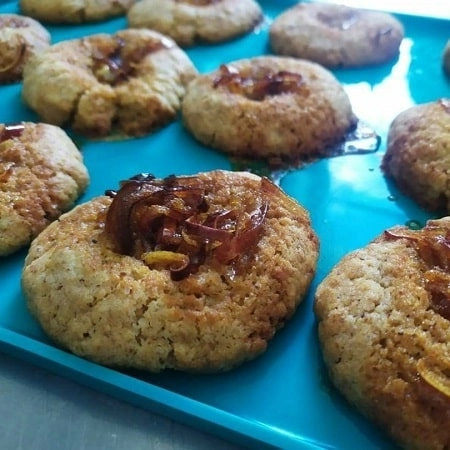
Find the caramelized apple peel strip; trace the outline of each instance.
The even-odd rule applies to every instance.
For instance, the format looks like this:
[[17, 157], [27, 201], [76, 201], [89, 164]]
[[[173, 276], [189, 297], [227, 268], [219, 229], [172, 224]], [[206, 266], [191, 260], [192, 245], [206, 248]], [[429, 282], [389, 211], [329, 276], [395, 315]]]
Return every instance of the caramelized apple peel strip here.
[[5, 73], [11, 71], [12, 71], [21, 63], [26, 51], [26, 44], [22, 43], [17, 49], [13, 59], [12, 61], [6, 64], [2, 67], [0, 67], [0, 73]]
[[144, 261], [150, 268], [166, 268], [170, 270], [172, 278], [178, 280], [195, 273], [209, 254], [220, 264], [229, 264], [240, 255], [247, 254], [259, 241], [268, 209], [268, 203], [265, 197], [268, 192], [267, 180], [261, 180], [260, 194], [256, 196], [255, 203], [248, 212], [248, 205], [241, 205], [239, 201], [230, 202], [231, 208], [226, 208], [210, 205], [205, 186], [198, 177], [168, 177], [162, 180], [149, 176], [139, 176], [121, 183], [120, 191], [108, 193], [113, 199], [106, 216], [105, 231], [114, 241], [116, 252], [133, 256]]
[[225, 87], [230, 93], [242, 95], [250, 100], [257, 101], [262, 101], [267, 97], [290, 93], [298, 91], [304, 83], [302, 75], [300, 74], [287, 71], [268, 71], [261, 73], [248, 74], [240, 71], [233, 66], [222, 64], [219, 69], [219, 73], [213, 82], [213, 87], [217, 88], [221, 86]]
[[[433, 310], [450, 321], [450, 231], [445, 227], [430, 223], [421, 230], [385, 230], [385, 236], [390, 239], [398, 239], [403, 238], [412, 241], [419, 255], [423, 260], [427, 267], [424, 273], [423, 278], [426, 288], [430, 294]], [[440, 358], [438, 363], [430, 361], [431, 357], [424, 357], [418, 360], [416, 367], [418, 374], [424, 382], [448, 398], [450, 398], [450, 360]]]
[[443, 317], [450, 320], [450, 234], [450, 230], [444, 227], [430, 224], [420, 230], [385, 230], [385, 236], [389, 239], [398, 239], [402, 238], [410, 240], [414, 245], [418, 254], [424, 262], [427, 268], [424, 272], [423, 276], [424, 284], [431, 297], [431, 303], [434, 310]]
[[438, 367], [427, 362], [426, 358], [421, 358], [417, 363], [417, 371], [420, 376], [425, 382], [438, 391], [444, 395], [450, 398], [450, 365], [448, 361], [446, 362], [446, 366], [444, 370]]

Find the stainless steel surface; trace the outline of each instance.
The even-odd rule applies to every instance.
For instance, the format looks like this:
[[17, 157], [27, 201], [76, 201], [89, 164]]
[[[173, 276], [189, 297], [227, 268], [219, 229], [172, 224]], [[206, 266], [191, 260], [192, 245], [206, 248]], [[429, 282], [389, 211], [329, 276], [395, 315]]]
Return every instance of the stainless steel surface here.
[[53, 374], [36, 366], [0, 353], [0, 450], [167, 450], [171, 449], [196, 450], [208, 449], [221, 450], [237, 450], [241, 448], [232, 444], [178, 423], [120, 401]]

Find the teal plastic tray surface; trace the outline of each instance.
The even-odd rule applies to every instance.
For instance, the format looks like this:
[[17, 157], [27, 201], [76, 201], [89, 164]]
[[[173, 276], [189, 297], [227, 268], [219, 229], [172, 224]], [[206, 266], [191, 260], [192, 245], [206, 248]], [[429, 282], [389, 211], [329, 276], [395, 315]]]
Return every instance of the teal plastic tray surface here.
[[[264, 355], [229, 373], [203, 376], [171, 372], [156, 374], [117, 371], [88, 362], [55, 347], [45, 336], [27, 310], [20, 286], [20, 275], [26, 250], [0, 260], [0, 350], [33, 362], [57, 373], [132, 403], [242, 444], [260, 448], [267, 445], [280, 448], [357, 450], [394, 449], [394, 444], [374, 426], [348, 405], [329, 383], [321, 358], [312, 306], [315, 287], [344, 254], [367, 243], [386, 228], [413, 220], [422, 223], [430, 216], [401, 194], [382, 176], [380, 163], [385, 147], [387, 130], [391, 121], [399, 112], [412, 105], [450, 96], [450, 81], [444, 77], [441, 66], [442, 51], [450, 35], [450, 24], [444, 1], [409, 2], [401, 1], [379, 3], [397, 13], [406, 28], [399, 59], [391, 64], [361, 70], [338, 70], [334, 72], [349, 94], [356, 114], [382, 138], [378, 152], [346, 155], [321, 160], [287, 173], [280, 180], [281, 187], [308, 209], [321, 242], [321, 253], [317, 272], [310, 294], [291, 321], [275, 337]], [[214, 169], [232, 169], [233, 165], [225, 156], [194, 141], [177, 121], [152, 135], [125, 141], [82, 142], [81, 149], [91, 175], [91, 184], [79, 203], [117, 187], [119, 181], [141, 172], [150, 172], [158, 176], [173, 174], [189, 174]], [[270, 20], [296, 1], [261, 1], [267, 18], [263, 26], [246, 36], [221, 45], [195, 47], [187, 51], [201, 73], [213, 70], [222, 63], [268, 53], [268, 29]], [[21, 103], [21, 83], [0, 87], [1, 101], [0, 122], [15, 122], [23, 120], [40, 120]], [[97, 24], [66, 27], [49, 26], [54, 42], [100, 32], [110, 32], [126, 27], [126, 19], [120, 18]], [[0, 13], [19, 11], [16, 2], [0, 2]], [[410, 3], [426, 5], [421, 12], [404, 10]]]

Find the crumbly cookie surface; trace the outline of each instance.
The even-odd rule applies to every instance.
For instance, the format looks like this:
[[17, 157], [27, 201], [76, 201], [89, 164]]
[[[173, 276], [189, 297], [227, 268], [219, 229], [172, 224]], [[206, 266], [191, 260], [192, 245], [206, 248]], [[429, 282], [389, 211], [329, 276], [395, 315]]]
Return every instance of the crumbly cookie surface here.
[[450, 417], [450, 385], [448, 376], [450, 349], [448, 337], [450, 330], [450, 314], [448, 290], [448, 238], [450, 230], [450, 217], [430, 222], [427, 226], [428, 238], [418, 237], [420, 232], [398, 227], [389, 230], [367, 246], [349, 254], [340, 261], [320, 284], [316, 292], [315, 310], [319, 323], [319, 336], [326, 365], [333, 382], [346, 398], [364, 414], [381, 426], [405, 449], [424, 450], [442, 450], [450, 447], [450, 431], [447, 425]]
[[414, 106], [400, 113], [391, 124], [388, 135], [386, 152], [383, 157], [382, 168], [386, 176], [393, 179], [401, 191], [412, 198], [420, 205], [430, 211], [450, 213], [450, 155], [448, 146], [450, 139], [450, 99], [441, 99], [437, 101]]
[[37, 21], [31, 18], [15, 14], [0, 14], [0, 83], [8, 83], [21, 80], [22, 76], [23, 67], [30, 57], [46, 48], [50, 45], [51, 39], [49, 32]]
[[24, 100], [44, 121], [61, 126], [70, 126], [81, 134], [94, 137], [106, 136], [116, 129], [127, 136], [137, 136], [149, 133], [173, 120], [178, 112], [186, 84], [198, 73], [187, 55], [170, 39], [154, 31], [142, 30], [122, 30], [112, 35], [99, 34], [80, 39], [65, 41], [54, 45], [31, 60], [24, 72], [22, 96]]
[[55, 126], [27, 122], [11, 126], [0, 125], [0, 256], [11, 254], [25, 246], [47, 226], [64, 212], [69, 209], [87, 186], [89, 179], [87, 170], [83, 163], [80, 152], [63, 130]]
[[299, 3], [278, 16], [271, 25], [270, 34], [270, 43], [273, 50], [276, 54], [285, 55], [312, 60], [327, 67], [357, 67], [385, 63], [396, 58], [399, 53], [399, 48], [404, 36], [403, 26], [395, 17], [387, 13], [356, 9], [344, 5], [334, 4], [306, 3]]
[[19, 3], [22, 14], [35, 18], [40, 21], [59, 24], [72, 24], [99, 21], [118, 16], [125, 15], [128, 10], [135, 2], [135, 0], [44, 0], [20, 0]]
[[184, 47], [191, 46], [199, 42], [206, 42], [215, 43], [228, 40], [248, 32], [254, 28], [262, 19], [263, 14], [261, 8], [255, 0], [206, 0], [202, 1], [188, 0], [142, 0], [131, 7], [127, 15], [129, 27], [154, 29], [173, 38], [179, 45]]
[[342, 86], [330, 72], [317, 64], [292, 58], [266, 56], [235, 61], [212, 72], [198, 77], [190, 83], [182, 103], [182, 114], [184, 125], [203, 144], [233, 155], [268, 159], [280, 157], [287, 160], [294, 160], [325, 155], [338, 143], [344, 140], [345, 135], [356, 122], [349, 99]]
[[[113, 242], [105, 232], [105, 220], [112, 198], [99, 197], [76, 208], [62, 217], [35, 240], [26, 259], [23, 275], [23, 287], [30, 309], [46, 331], [56, 342], [77, 354], [105, 365], [136, 368], [157, 372], [167, 368], [197, 372], [216, 372], [230, 369], [261, 354], [276, 331], [291, 317], [307, 290], [315, 271], [319, 242], [311, 226], [308, 212], [280, 190], [272, 188], [263, 194], [268, 201], [268, 210], [262, 226], [262, 234], [255, 247], [239, 256], [233, 264], [219, 264], [209, 256], [196, 272], [178, 281], [171, 279], [170, 270], [150, 267], [141, 259], [117, 253]], [[214, 171], [197, 175], [208, 191], [208, 203], [231, 209], [236, 201], [249, 206], [261, 192], [261, 179], [253, 175], [235, 172]]]

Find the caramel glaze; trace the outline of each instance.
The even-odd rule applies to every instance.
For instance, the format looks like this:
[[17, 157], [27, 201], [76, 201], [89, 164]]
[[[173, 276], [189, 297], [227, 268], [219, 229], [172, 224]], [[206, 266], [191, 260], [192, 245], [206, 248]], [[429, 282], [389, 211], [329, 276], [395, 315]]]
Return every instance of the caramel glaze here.
[[249, 74], [239, 71], [231, 65], [221, 65], [218, 76], [213, 80], [213, 88], [224, 87], [232, 93], [240, 94], [251, 100], [258, 101], [262, 101], [267, 97], [279, 95], [286, 93], [293, 93], [298, 91], [304, 83], [302, 76], [299, 74], [287, 71], [272, 72], [268, 71], [262, 74]]
[[136, 66], [149, 54], [165, 49], [170, 48], [170, 42], [162, 40], [155, 40], [148, 42], [141, 46], [130, 48], [123, 39], [116, 38], [111, 45], [106, 45], [102, 48], [97, 48], [92, 57], [93, 64], [92, 71], [96, 77], [100, 82], [112, 85], [116, 85], [126, 81], [133, 76]]

